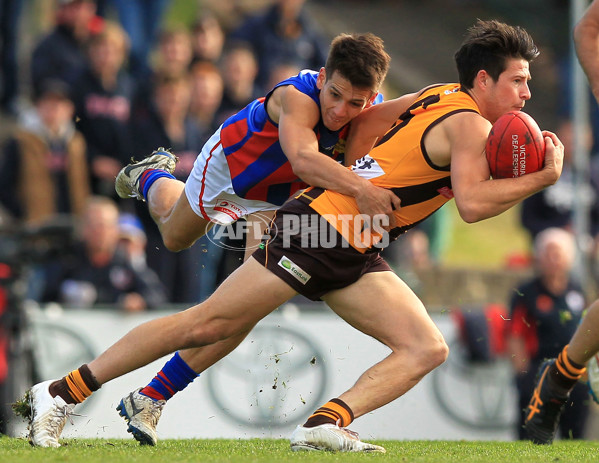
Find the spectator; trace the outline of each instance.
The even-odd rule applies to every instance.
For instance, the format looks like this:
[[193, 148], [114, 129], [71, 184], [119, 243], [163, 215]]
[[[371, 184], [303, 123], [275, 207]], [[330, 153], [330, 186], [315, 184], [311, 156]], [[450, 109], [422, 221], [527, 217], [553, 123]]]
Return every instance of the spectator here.
[[135, 96], [133, 113], [135, 118], [147, 118], [151, 110], [149, 103], [153, 97], [153, 87], [159, 79], [165, 76], [174, 76], [187, 75], [193, 56], [190, 33], [185, 27], [181, 26], [163, 30], [160, 35], [158, 45], [153, 57], [151, 75], [144, 82], [140, 82]]
[[18, 72], [19, 68], [17, 58], [17, 35], [20, 17], [22, 9], [22, 2], [19, 0], [5, 0], [0, 3], [0, 36], [1, 74], [2, 88], [0, 96], [0, 108], [6, 115], [15, 116], [19, 113], [17, 104], [19, 92], [18, 77]]
[[86, 66], [85, 46], [91, 34], [99, 26], [95, 16], [96, 6], [94, 0], [58, 0], [58, 5], [56, 11], [56, 25], [52, 31], [40, 40], [34, 48], [31, 61], [31, 71], [32, 85], [34, 92], [39, 91], [40, 86], [46, 79], [60, 79], [71, 85], [84, 70]]
[[256, 82], [263, 92], [268, 90], [267, 83], [273, 68], [280, 62], [294, 62], [302, 69], [319, 69], [326, 60], [327, 52], [327, 45], [321, 34], [317, 31], [313, 22], [305, 12], [303, 8], [305, 0], [276, 0], [273, 5], [258, 13], [250, 16], [236, 29], [229, 34], [231, 39], [244, 41], [250, 44], [254, 51], [258, 61], [259, 74]]
[[68, 95], [68, 87], [64, 82], [57, 80], [49, 80], [44, 82], [35, 96], [35, 108], [22, 122], [13, 135], [6, 143], [0, 169], [0, 198], [5, 208], [18, 218], [29, 224], [43, 222], [58, 213], [80, 215], [90, 191], [89, 177], [86, 156], [86, 144], [82, 135], [76, 130], [72, 120], [74, 113], [74, 106]]
[[226, 37], [226, 34], [217, 18], [213, 15], [208, 14], [200, 17], [192, 27], [192, 44], [194, 61], [208, 61], [217, 64], [221, 57]]
[[259, 92], [256, 86], [256, 80], [258, 72], [257, 62], [254, 54], [251, 48], [246, 44], [242, 42], [236, 42], [228, 45], [223, 57], [221, 68], [224, 82], [224, 91], [222, 101], [216, 116], [217, 121], [219, 124], [243, 108], [249, 103], [255, 99], [265, 94]]
[[133, 81], [123, 67], [128, 53], [128, 39], [123, 29], [114, 22], [106, 21], [103, 29], [90, 40], [88, 52], [89, 60], [89, 67], [76, 81], [73, 87], [78, 127], [86, 138], [92, 178], [92, 186], [94, 193], [114, 197], [114, 179], [122, 167], [131, 158], [131, 148], [128, 130], [134, 87]]
[[[170, 147], [179, 160], [174, 174], [178, 180], [186, 180], [205, 141], [205, 135], [189, 113], [191, 86], [188, 75], [180, 75], [168, 76], [164, 75], [156, 83], [151, 101], [151, 111], [148, 117], [132, 120], [132, 131], [136, 156], [145, 157], [158, 147]], [[148, 265], [156, 272], [166, 288], [169, 301], [175, 303], [198, 302], [198, 276], [204, 255], [204, 241], [198, 242], [189, 248], [177, 253], [170, 252], [163, 244], [161, 236], [151, 217], [145, 204], [136, 201], [136, 214], [141, 220], [146, 231], [148, 240]]]
[[290, 77], [298, 74], [302, 69], [292, 61], [288, 62], [283, 61], [275, 65], [270, 72], [269, 79], [267, 84], [268, 88], [274, 88], [276, 84], [283, 81]]
[[146, 250], [147, 242], [147, 238], [142, 224], [139, 218], [130, 213], [121, 213], [119, 216], [119, 246], [125, 251], [132, 266], [137, 270], [142, 270], [147, 268]]
[[136, 80], [140, 81], [149, 77], [151, 73], [151, 69], [149, 65], [149, 55], [156, 43], [163, 15], [169, 2], [168, 0], [111, 0], [117, 11], [119, 20], [130, 39], [131, 43], [129, 66], [130, 73]]
[[93, 196], [87, 203], [81, 223], [82, 229], [82, 239], [80, 245], [73, 254], [51, 264], [47, 267], [45, 290], [42, 297], [43, 302], [60, 302], [69, 307], [78, 308], [90, 307], [95, 304], [114, 304], [126, 312], [137, 312], [158, 307], [166, 301], [163, 289], [156, 281], [148, 277], [146, 270], [137, 270], [131, 265], [125, 252], [119, 248], [119, 212], [116, 204], [112, 199], [100, 196]]
[[134, 153], [140, 156], [146, 156], [159, 146], [170, 147], [179, 159], [175, 172], [175, 176], [182, 179], [186, 179], [193, 166], [198, 153], [202, 148], [205, 135], [199, 129], [198, 125], [189, 113], [189, 108], [191, 96], [191, 81], [188, 74], [174, 75], [173, 76], [163, 75], [156, 82], [150, 102], [151, 112], [148, 117], [131, 120], [132, 137], [135, 142]]
[[216, 114], [222, 102], [224, 87], [224, 83], [219, 69], [215, 64], [205, 61], [198, 61], [193, 63], [190, 69], [191, 85], [190, 113], [199, 126], [201, 131], [205, 134], [204, 141], [206, 141], [216, 130], [220, 124], [216, 119]]
[[[535, 377], [541, 363], [547, 358], [553, 358], [557, 356], [573, 335], [578, 325], [586, 303], [584, 294], [579, 284], [573, 280], [571, 273], [576, 251], [574, 238], [571, 233], [560, 228], [548, 228], [538, 234], [534, 243], [536, 262], [536, 276], [520, 285], [512, 299], [507, 334], [509, 351], [515, 375], [515, 380], [518, 391], [518, 416], [517, 435], [519, 439], [527, 439], [526, 433], [523, 427], [524, 419], [522, 411], [526, 409], [535, 387]], [[580, 384], [573, 391], [565, 408], [560, 425], [562, 438], [583, 439], [589, 411], [588, 405], [589, 399], [586, 386]]]
[[191, 34], [185, 26], [178, 26], [165, 30], [161, 33], [155, 57], [155, 61], [152, 72], [156, 75], [179, 75], [187, 73], [193, 57], [193, 51], [191, 38]]

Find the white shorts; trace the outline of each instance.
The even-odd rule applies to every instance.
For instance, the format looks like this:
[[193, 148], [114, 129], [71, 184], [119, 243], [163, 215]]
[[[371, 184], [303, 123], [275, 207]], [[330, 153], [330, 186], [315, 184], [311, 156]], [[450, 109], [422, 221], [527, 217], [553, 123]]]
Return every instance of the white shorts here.
[[196, 214], [205, 219], [218, 224], [228, 224], [250, 214], [261, 211], [278, 209], [279, 206], [263, 201], [240, 198], [234, 191], [227, 161], [220, 140], [220, 127], [205, 144], [202, 150], [196, 159], [192, 170], [185, 184], [185, 192], [190, 205]]

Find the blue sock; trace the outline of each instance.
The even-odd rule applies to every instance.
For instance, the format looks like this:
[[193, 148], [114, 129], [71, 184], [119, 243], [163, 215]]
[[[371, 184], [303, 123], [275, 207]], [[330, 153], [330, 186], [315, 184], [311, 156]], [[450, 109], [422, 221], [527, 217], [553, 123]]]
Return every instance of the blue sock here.
[[176, 352], [174, 356], [168, 361], [147, 386], [140, 391], [141, 394], [157, 400], [169, 400], [173, 395], [187, 387], [199, 374], [194, 371], [180, 356], [179, 352]]
[[147, 202], [147, 194], [150, 188], [157, 179], [164, 177], [174, 179], [176, 178], [173, 175], [163, 170], [159, 169], [148, 169], [142, 173], [139, 179], [139, 191]]

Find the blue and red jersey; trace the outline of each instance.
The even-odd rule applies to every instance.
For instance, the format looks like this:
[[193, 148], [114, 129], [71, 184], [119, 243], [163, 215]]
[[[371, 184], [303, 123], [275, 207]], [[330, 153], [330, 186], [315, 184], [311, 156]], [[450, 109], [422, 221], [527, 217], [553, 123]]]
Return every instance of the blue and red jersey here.
[[[280, 206], [295, 192], [308, 186], [296, 176], [280, 145], [278, 127], [269, 117], [266, 110], [266, 104], [273, 91], [265, 97], [255, 100], [223, 123], [221, 130], [221, 142], [229, 167], [235, 193], [242, 198], [265, 201]], [[338, 131], [330, 131], [324, 125], [321, 118], [314, 129], [319, 145], [319, 151], [340, 162], [344, 160], [345, 142], [350, 125], [347, 125]], [[318, 72], [306, 70], [277, 84], [275, 88], [286, 85], [291, 85], [311, 98], [320, 109], [319, 90], [316, 85]]]

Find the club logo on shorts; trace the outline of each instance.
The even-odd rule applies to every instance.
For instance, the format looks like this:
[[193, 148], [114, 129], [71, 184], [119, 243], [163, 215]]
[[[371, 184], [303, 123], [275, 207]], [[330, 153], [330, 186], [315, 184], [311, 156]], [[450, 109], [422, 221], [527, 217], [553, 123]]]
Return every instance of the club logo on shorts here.
[[308, 282], [311, 277], [308, 273], [298, 266], [285, 256], [283, 256], [277, 264], [284, 269], [292, 275], [299, 281], [304, 285]]

